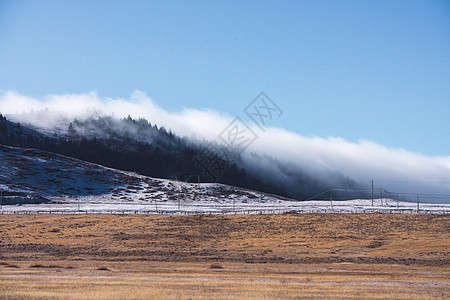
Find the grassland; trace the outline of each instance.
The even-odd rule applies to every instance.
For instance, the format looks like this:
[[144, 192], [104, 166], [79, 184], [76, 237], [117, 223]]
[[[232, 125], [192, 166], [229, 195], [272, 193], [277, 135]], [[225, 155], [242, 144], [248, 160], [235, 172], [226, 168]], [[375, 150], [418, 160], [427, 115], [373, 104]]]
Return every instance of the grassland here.
[[294, 214], [276, 215], [207, 215], [179, 216], [144, 215], [34, 215], [0, 215], [0, 298], [27, 298], [46, 299], [50, 298], [99, 299], [125, 298], [144, 299], [215, 299], [314, 298], [403, 299], [450, 298], [450, 216], [423, 214]]

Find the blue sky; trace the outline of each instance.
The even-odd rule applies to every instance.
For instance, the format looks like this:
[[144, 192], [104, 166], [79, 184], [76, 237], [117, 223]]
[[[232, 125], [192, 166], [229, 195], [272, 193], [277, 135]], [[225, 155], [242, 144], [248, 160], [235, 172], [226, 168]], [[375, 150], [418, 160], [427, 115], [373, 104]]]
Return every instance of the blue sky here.
[[136, 89], [144, 91], [158, 104], [169, 111], [178, 111], [184, 108], [208, 108], [234, 116], [244, 116], [243, 110], [261, 90], [271, 97], [285, 113], [271, 124], [306, 136], [341, 137], [350, 141], [370, 140], [388, 147], [401, 148], [427, 155], [450, 155], [450, 4], [445, 1], [159, 1], [4, 1], [0, 3], [0, 91], [14, 90], [25, 95], [40, 97], [49, 94], [84, 93], [96, 90], [101, 97], [128, 97]]

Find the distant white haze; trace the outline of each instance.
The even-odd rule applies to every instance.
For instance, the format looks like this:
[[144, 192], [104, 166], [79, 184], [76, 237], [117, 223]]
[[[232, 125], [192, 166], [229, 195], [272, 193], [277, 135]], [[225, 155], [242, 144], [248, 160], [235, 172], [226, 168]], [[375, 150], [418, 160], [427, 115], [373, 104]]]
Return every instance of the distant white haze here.
[[[338, 177], [352, 180], [369, 191], [373, 179], [377, 192], [381, 188], [391, 192], [450, 195], [450, 156], [427, 156], [402, 149], [389, 148], [367, 140], [361, 140], [356, 143], [337, 137], [308, 137], [279, 128], [267, 127], [264, 131], [250, 121], [246, 123], [259, 136], [242, 154], [244, 164], [252, 170], [271, 173], [275, 181], [282, 181], [292, 185], [297, 184], [290, 175], [301, 171], [304, 175], [330, 182], [336, 188], [340, 188]], [[101, 98], [94, 92], [80, 94], [48, 95], [40, 99], [25, 96], [15, 91], [6, 91], [0, 97], [0, 112], [14, 121], [49, 130], [67, 125], [67, 121], [76, 118], [81, 120], [94, 115], [113, 115], [119, 118], [130, 116], [134, 118], [145, 118], [151, 123], [171, 130], [178, 135], [200, 141], [204, 139], [209, 141], [218, 140], [218, 135], [234, 120], [234, 116], [206, 109], [186, 108], [178, 112], [169, 112], [156, 104], [144, 92], [134, 91], [128, 99], [112, 98]], [[437, 198], [429, 197], [426, 201], [450, 203], [450, 196]], [[46, 117], [42, 119], [42, 111]]]

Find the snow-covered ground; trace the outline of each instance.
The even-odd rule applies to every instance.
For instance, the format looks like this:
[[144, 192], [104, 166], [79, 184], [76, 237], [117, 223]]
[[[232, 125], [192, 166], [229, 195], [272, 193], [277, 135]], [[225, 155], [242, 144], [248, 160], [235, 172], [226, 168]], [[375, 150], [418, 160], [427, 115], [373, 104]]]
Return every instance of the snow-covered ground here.
[[[373, 206], [371, 200], [326, 201], [296, 201], [278, 196], [215, 183], [191, 183], [147, 177], [130, 172], [116, 170], [55, 154], [37, 150], [0, 146], [0, 181], [1, 203], [11, 205], [1, 205], [0, 213], [21, 213], [50, 212], [73, 213], [85, 212], [92, 213], [161, 213], [172, 214], [195, 213], [263, 213], [304, 212], [390, 212], [417, 213], [417, 204], [389, 199], [374, 199]], [[419, 203], [419, 212], [428, 213], [450, 213], [450, 204], [435, 204]]]
[[[417, 213], [417, 203], [401, 202], [397, 204], [395, 200], [388, 199], [388, 204], [385, 204], [386, 199], [374, 199], [374, 206], [371, 205], [371, 200], [358, 200], [336, 201], [331, 202], [319, 201], [310, 201], [298, 202], [278, 200], [259, 201], [255, 200], [250, 202], [246, 201], [225, 199], [222, 201], [209, 201], [204, 199], [196, 201], [183, 200], [177, 201], [161, 201], [156, 199], [151, 202], [145, 203], [114, 203], [106, 201], [102, 201], [84, 202], [88, 199], [74, 199], [71, 203], [57, 204], [39, 204], [7, 205], [2, 207], [0, 213], [116, 213], [191, 214], [201, 213], [226, 214], [276, 213], [297, 212], [309, 213], [314, 212], [356, 213], [369, 212], [394, 213]], [[450, 213], [450, 204], [433, 204], [421, 203], [419, 206], [419, 213]]]

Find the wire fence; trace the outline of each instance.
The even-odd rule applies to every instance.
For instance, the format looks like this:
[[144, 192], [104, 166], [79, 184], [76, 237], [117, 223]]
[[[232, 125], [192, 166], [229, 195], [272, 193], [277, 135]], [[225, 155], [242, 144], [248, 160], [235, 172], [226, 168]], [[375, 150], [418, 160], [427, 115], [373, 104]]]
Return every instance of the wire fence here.
[[343, 204], [344, 201], [338, 201], [334, 204], [310, 205], [306, 204], [287, 207], [272, 207], [262, 208], [240, 207], [238, 204], [235, 208], [229, 207], [222, 207], [215, 205], [191, 205], [179, 208], [174, 205], [171, 207], [165, 206], [158, 209], [148, 207], [154, 205], [134, 205], [114, 204], [110, 205], [106, 204], [101, 204], [97, 205], [90, 203], [76, 204], [72, 205], [61, 205], [63, 204], [49, 205], [42, 204], [36, 205], [10, 206], [5, 206], [0, 210], [0, 214], [146, 214], [177, 215], [210, 214], [220, 215], [239, 214], [276, 214], [311, 213], [383, 213], [412, 214], [416, 213], [433, 214], [450, 214], [450, 205], [443, 205], [425, 204], [417, 210], [417, 207], [405, 206], [403, 202], [401, 206], [389, 205], [372, 207], [368, 205], [359, 205]]
[[[382, 189], [373, 194], [371, 190], [330, 189], [308, 198], [303, 201], [296, 201], [287, 198], [277, 197], [279, 201], [242, 201], [234, 199], [222, 200], [222, 202], [192, 201], [185, 202], [178, 199], [174, 201], [159, 201], [155, 199], [148, 202], [99, 202], [75, 200], [69, 203], [48, 203], [32, 204], [17, 203], [14, 205], [5, 205], [4, 195], [0, 195], [0, 214], [171, 214], [175, 215], [192, 214], [276, 214], [299, 213], [407, 213], [450, 214], [450, 195], [432, 194], [397, 193]], [[437, 201], [445, 204], [432, 204], [425, 202]], [[357, 200], [340, 200], [349, 196]], [[415, 199], [415, 202], [405, 201], [405, 199]], [[276, 197], [268, 194], [267, 196]]]
[[[231, 215], [260, 214], [273, 214], [318, 213], [378, 213], [401, 214], [414, 214], [418, 212], [412, 209], [408, 210], [377, 210], [361, 209], [352, 211], [344, 210], [336, 210], [328, 209], [326, 210], [308, 210], [304, 211], [298, 210], [253, 210], [229, 212], [217, 211], [182, 211], [178, 212], [172, 211], [164, 211], [124, 210], [86, 210], [76, 211], [64, 210], [56, 211], [58, 210], [50, 211], [29, 210], [27, 211], [23, 210], [17, 211], [1, 211], [0, 215], [17, 215], [40, 214], [125, 214], [145, 214], [168, 215], [196, 215], [200, 214], [211, 215]], [[420, 214], [450, 214], [450, 212], [445, 210], [440, 211], [432, 210], [421, 210]]]

